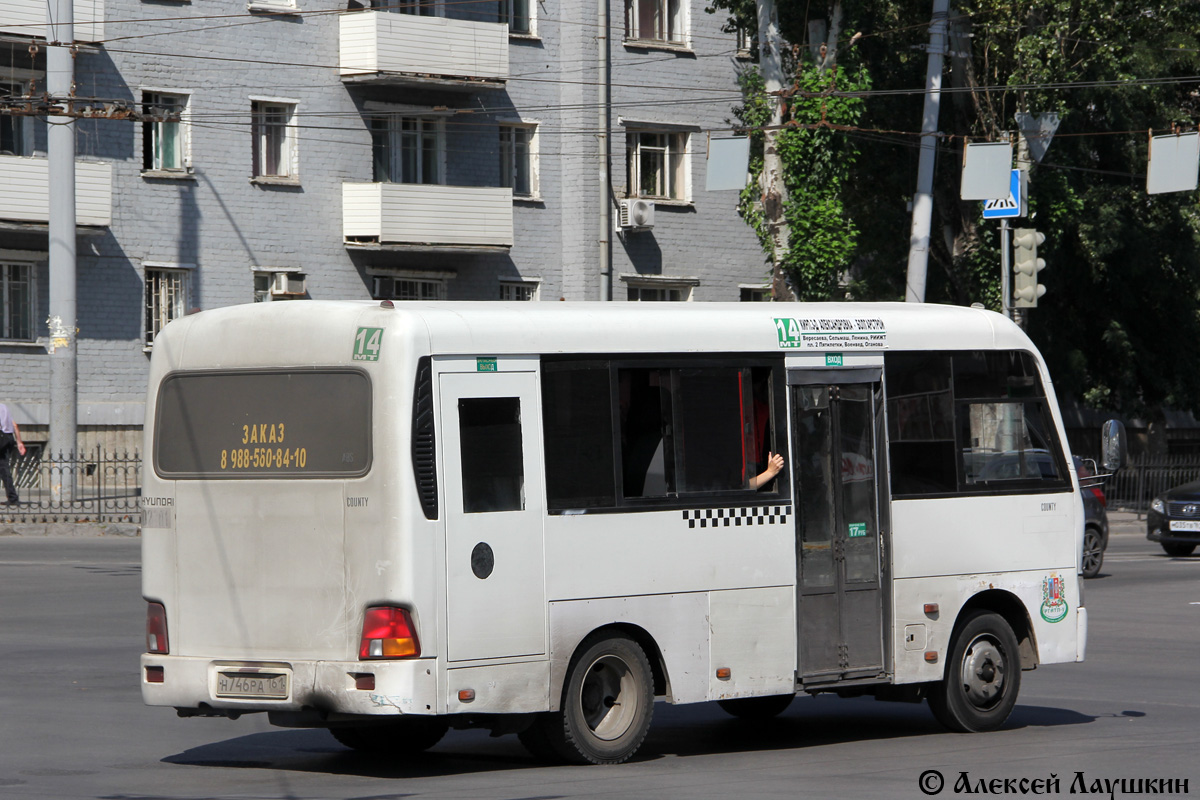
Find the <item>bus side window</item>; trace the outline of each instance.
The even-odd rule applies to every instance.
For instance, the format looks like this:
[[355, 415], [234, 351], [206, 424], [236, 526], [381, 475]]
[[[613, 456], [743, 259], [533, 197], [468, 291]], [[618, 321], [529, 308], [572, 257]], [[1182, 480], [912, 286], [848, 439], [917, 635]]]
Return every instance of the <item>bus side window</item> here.
[[462, 466], [464, 513], [524, 510], [524, 496], [520, 406], [519, 397], [503, 398], [462, 398], [458, 400]]

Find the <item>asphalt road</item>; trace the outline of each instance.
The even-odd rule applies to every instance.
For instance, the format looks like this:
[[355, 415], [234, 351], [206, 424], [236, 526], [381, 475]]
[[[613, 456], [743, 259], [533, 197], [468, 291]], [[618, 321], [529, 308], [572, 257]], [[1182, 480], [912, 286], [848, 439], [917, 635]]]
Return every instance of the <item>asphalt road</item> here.
[[1189, 793], [1200, 796], [1200, 690], [1196, 676], [1200, 645], [1200, 557], [1171, 559], [1137, 533], [1114, 534], [1101, 577], [1085, 584], [1091, 625], [1088, 662], [1025, 672], [1018, 706], [1005, 730], [990, 734], [947, 734], [924, 706], [831, 698], [800, 698], [773, 724], [746, 724], [729, 718], [714, 705], [657, 706], [654, 726], [636, 761], [616, 767], [543, 766], [532, 761], [513, 736], [490, 738], [485, 731], [452, 732], [426, 756], [409, 764], [376, 760], [344, 749], [323, 731], [275, 729], [258, 715], [239, 719], [179, 719], [169, 710], [141, 706], [137, 657], [143, 648], [144, 605], [139, 595], [138, 540], [0, 537], [0, 797], [202, 800], [312, 799], [621, 797], [626, 798], [923, 798], [922, 773], [937, 769], [945, 782], [939, 797], [966, 796], [953, 790], [965, 772], [976, 795], [983, 781], [1012, 779], [1010, 794], [1020, 794], [1018, 780], [1059, 780], [1042, 793], [1052, 796], [1096, 795], [1105, 779], [1187, 779]]

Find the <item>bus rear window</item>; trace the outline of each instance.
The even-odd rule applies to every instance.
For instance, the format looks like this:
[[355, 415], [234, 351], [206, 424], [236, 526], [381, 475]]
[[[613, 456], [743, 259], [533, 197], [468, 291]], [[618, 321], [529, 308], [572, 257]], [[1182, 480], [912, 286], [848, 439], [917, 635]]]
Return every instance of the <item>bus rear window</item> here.
[[365, 475], [371, 464], [371, 387], [368, 377], [355, 369], [178, 373], [165, 378], [158, 393], [153, 456], [156, 473], [162, 478], [341, 478]]

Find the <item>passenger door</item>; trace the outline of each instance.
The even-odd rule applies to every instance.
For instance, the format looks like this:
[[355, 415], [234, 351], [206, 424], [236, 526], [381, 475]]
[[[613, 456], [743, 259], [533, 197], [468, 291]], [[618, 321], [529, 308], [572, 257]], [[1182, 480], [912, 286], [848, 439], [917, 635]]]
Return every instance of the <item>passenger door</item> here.
[[543, 537], [545, 502], [536, 372], [442, 373], [439, 380], [446, 519], [446, 592], [448, 660], [455, 661], [544, 654], [546, 650], [546, 615]]
[[800, 675], [803, 683], [814, 684], [877, 676], [883, 672], [883, 642], [884, 604], [881, 550], [885, 534], [881, 525], [878, 445], [882, 427], [882, 400], [879, 370], [856, 370], [870, 375], [848, 375], [829, 371], [789, 372], [794, 431], [793, 470], [797, 511], [798, 605], [797, 614]]

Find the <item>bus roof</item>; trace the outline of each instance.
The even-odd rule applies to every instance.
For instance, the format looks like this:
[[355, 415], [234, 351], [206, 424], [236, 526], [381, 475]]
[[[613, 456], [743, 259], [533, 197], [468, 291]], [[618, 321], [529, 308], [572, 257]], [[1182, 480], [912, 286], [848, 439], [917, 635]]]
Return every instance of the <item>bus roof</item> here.
[[166, 369], [343, 363], [351, 360], [355, 332], [363, 328], [384, 328], [389, 341], [398, 334], [408, 340], [409, 353], [486, 356], [507, 354], [752, 352], [783, 353], [834, 351], [866, 353], [890, 350], [1012, 349], [1036, 350], [1021, 329], [1000, 314], [976, 308], [910, 303], [741, 303], [465, 302], [293, 301], [230, 306], [194, 314], [170, 323], [154, 342], [155, 355], [165, 358]]

